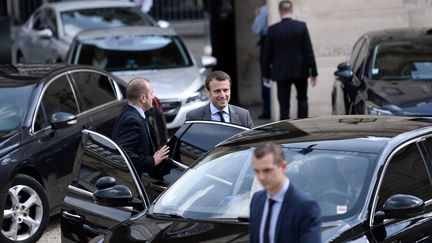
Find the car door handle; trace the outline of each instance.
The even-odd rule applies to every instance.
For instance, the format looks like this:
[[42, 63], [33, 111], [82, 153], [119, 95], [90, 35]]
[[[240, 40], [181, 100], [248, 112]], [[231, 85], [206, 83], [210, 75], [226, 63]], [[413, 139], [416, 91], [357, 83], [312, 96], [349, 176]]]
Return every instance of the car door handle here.
[[68, 220], [76, 222], [81, 222], [85, 219], [82, 216], [72, 213], [69, 211], [63, 211], [62, 213], [62, 217]]

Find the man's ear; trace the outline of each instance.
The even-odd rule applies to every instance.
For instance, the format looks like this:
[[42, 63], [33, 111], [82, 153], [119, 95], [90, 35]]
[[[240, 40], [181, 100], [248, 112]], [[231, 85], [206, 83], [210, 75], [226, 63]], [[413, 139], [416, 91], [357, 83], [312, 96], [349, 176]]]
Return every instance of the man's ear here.
[[205, 92], [208, 97], [210, 97], [210, 91], [206, 88], [205, 87]]

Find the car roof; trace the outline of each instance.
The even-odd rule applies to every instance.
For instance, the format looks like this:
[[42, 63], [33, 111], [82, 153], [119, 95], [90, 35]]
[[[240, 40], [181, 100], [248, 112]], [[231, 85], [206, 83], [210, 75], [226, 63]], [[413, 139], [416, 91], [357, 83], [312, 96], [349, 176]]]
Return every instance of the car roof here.
[[363, 35], [366, 36], [373, 42], [389, 41], [396, 40], [420, 39], [425, 38], [432, 38], [432, 29], [430, 28], [396, 28], [392, 29], [389, 29], [374, 31], [367, 32]]
[[18, 64], [14, 65], [10, 64], [4, 64], [0, 66], [0, 85], [6, 84], [7, 80], [14, 81], [18, 80], [32, 82], [38, 82], [40, 78], [44, 77], [49, 73], [62, 68], [66, 66], [65, 64]]
[[87, 1], [68, 1], [60, 2], [46, 3], [41, 6], [44, 7], [49, 7], [56, 10], [60, 12], [73, 10], [80, 9], [103, 8], [120, 7], [136, 7], [137, 5], [131, 2], [122, 0], [89, 0]]
[[395, 137], [413, 130], [427, 127], [432, 125], [432, 119], [415, 117], [381, 116], [370, 116], [352, 115], [350, 116], [327, 116], [305, 119], [280, 121], [260, 126], [234, 136], [220, 144], [219, 146], [254, 146], [260, 142], [271, 141], [291, 147], [297, 147], [302, 148], [312, 146], [316, 149], [328, 149], [353, 151], [375, 153], [379, 153], [382, 147]]
[[141, 35], [154, 35], [173, 36], [177, 36], [177, 33], [173, 29], [169, 28], [164, 28], [148, 26], [123, 26], [110, 28], [107, 32], [107, 28], [91, 29], [81, 31], [75, 38], [80, 41], [84, 40], [108, 37], [122, 36], [123, 37]]

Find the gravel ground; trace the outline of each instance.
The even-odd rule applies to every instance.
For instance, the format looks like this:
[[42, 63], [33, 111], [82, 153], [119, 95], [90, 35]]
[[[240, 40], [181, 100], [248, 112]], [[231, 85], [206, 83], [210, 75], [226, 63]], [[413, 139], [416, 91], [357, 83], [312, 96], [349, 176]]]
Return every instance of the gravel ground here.
[[38, 243], [59, 243], [61, 242], [61, 238], [60, 219], [60, 215], [57, 215], [50, 218], [49, 224], [47, 228], [42, 236], [37, 242]]

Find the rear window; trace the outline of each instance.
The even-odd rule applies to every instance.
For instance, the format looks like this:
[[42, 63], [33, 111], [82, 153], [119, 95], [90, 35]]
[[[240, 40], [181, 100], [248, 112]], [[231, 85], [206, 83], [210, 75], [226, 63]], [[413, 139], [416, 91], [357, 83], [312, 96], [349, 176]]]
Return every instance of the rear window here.
[[82, 9], [62, 12], [61, 15], [63, 26], [64, 35], [72, 37], [82, 30], [89, 29], [110, 27], [129, 26], [153, 26], [154, 23], [151, 17], [141, 12], [138, 8], [132, 7], [124, 7], [122, 8], [109, 8], [87, 9]]

